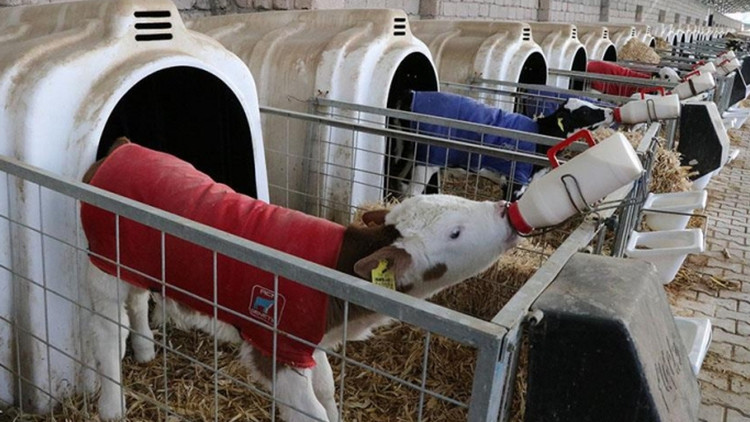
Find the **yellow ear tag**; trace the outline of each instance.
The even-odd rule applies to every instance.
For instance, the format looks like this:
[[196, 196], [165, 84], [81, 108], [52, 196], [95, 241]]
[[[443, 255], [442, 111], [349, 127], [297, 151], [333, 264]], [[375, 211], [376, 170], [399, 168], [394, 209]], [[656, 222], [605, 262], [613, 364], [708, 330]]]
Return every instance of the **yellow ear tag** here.
[[561, 117], [560, 116], [557, 120], [558, 125], [560, 129], [564, 134], [565, 130], [563, 123], [563, 118]]
[[384, 259], [381, 259], [377, 267], [371, 271], [372, 283], [379, 286], [394, 290], [396, 289], [396, 284], [395, 277], [392, 271], [388, 267], [388, 261]]

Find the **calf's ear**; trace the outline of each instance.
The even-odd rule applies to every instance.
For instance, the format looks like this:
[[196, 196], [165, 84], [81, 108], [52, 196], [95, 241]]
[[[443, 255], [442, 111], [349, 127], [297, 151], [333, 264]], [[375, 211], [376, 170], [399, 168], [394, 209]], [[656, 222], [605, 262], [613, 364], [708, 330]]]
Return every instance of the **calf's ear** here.
[[412, 258], [410, 254], [403, 249], [391, 245], [381, 248], [370, 255], [361, 259], [354, 264], [354, 272], [360, 277], [366, 280], [372, 281], [372, 271], [380, 266], [382, 261], [387, 262], [387, 270], [392, 272], [397, 283], [402, 279], [402, 277], [412, 264]]
[[109, 155], [116, 149], [123, 145], [131, 143], [130, 142], [130, 140], [126, 137], [123, 136], [116, 139], [112, 145], [109, 149], [107, 155]]
[[379, 210], [374, 210], [365, 212], [362, 216], [362, 221], [366, 226], [381, 225], [385, 225], [385, 218], [389, 211], [385, 209], [381, 209]]

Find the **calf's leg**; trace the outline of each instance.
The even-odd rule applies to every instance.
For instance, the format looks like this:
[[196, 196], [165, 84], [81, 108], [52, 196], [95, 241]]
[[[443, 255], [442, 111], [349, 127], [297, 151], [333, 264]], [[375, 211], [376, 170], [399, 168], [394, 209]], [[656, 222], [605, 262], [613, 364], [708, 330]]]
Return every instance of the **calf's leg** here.
[[316, 365], [312, 370], [312, 378], [313, 388], [316, 397], [325, 409], [330, 422], [338, 422], [338, 409], [335, 400], [335, 389], [333, 373], [326, 354], [323, 350], [316, 349], [313, 355]]
[[281, 417], [285, 422], [307, 422], [318, 421], [329, 422], [326, 409], [317, 399], [313, 385], [313, 369], [291, 368], [277, 362], [275, 380], [275, 392], [273, 388], [273, 362], [271, 357], [262, 354], [247, 343], [243, 343], [241, 347], [241, 358], [243, 362], [249, 369], [254, 379], [259, 382], [269, 391], [273, 391], [280, 411]]
[[153, 338], [153, 333], [149, 326], [148, 307], [150, 294], [148, 290], [135, 287], [131, 287], [127, 300], [128, 312], [134, 333], [131, 339], [131, 344], [133, 348], [134, 357], [137, 362], [143, 363], [151, 361], [155, 356], [155, 348]]
[[100, 378], [100, 395], [98, 403], [98, 407], [100, 418], [109, 421], [124, 417], [125, 401], [122, 388], [121, 368], [120, 364], [125, 351], [125, 342], [128, 334], [129, 320], [124, 306], [130, 286], [103, 272], [94, 266], [89, 264], [87, 272], [87, 283], [91, 298], [94, 314], [90, 319], [92, 340], [91, 344], [98, 374]]
[[434, 175], [440, 171], [440, 167], [434, 166], [427, 166], [420, 164], [415, 164], [412, 169], [412, 174], [411, 179], [407, 186], [404, 186], [402, 190], [407, 196], [416, 196], [424, 193], [429, 182]]

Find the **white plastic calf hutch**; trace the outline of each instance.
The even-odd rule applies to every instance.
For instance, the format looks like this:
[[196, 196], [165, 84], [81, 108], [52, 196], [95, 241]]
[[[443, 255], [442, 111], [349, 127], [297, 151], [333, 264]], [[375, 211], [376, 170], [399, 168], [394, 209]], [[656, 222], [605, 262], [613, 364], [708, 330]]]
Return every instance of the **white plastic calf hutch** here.
[[686, 43], [688, 38], [688, 34], [686, 34], [685, 30], [679, 27], [674, 29], [674, 37], [672, 43], [673, 46], [677, 46], [680, 43]]
[[695, 25], [689, 24], [683, 25], [683, 26], [686, 36], [686, 40], [685, 42], [691, 43], [698, 40], [699, 33], [698, 29]]
[[658, 27], [652, 28], [652, 34], [656, 37], [661, 38], [671, 45], [674, 45], [676, 34], [672, 24], [660, 24]]
[[[127, 136], [135, 142], [178, 155], [214, 177], [245, 193], [264, 199], [268, 198], [260, 120], [254, 81], [245, 64], [209, 37], [186, 30], [173, 3], [166, 0], [100, 0], [0, 9], [0, 152], [64, 177], [80, 180], [85, 170], [104, 152], [116, 137]], [[2, 213], [23, 224], [0, 224], [2, 267], [0, 293], [0, 402], [22, 407], [27, 411], [47, 411], [57, 399], [79, 389], [84, 346], [79, 331], [86, 326], [79, 303], [88, 306], [84, 290], [77, 287], [85, 259], [85, 241], [79, 235], [77, 209], [75, 201], [11, 178], [2, 185]], [[42, 228], [54, 236], [40, 236]]]
[[617, 48], [611, 40], [609, 36], [609, 28], [605, 26], [597, 25], [576, 24], [580, 41], [585, 45], [589, 60], [612, 61], [617, 61]]
[[636, 37], [636, 28], [632, 26], [628, 25], [623, 26], [613, 25], [607, 24], [610, 32], [610, 38], [613, 42], [618, 50], [622, 49], [627, 43], [631, 39]]
[[[258, 13], [204, 18], [189, 22], [189, 27], [214, 37], [244, 61], [258, 81], [259, 97], [262, 105], [300, 111], [309, 111], [309, 100], [317, 97], [378, 107], [394, 107], [400, 96], [408, 90], [438, 90], [437, 74], [428, 48], [411, 33], [406, 14], [400, 10], [321, 10]], [[355, 206], [382, 199], [386, 181], [382, 175], [387, 164], [383, 158], [389, 144], [383, 136], [361, 134], [353, 139], [350, 131], [332, 129], [318, 138], [319, 142], [310, 142], [309, 127], [304, 122], [264, 118], [271, 202], [320, 215], [344, 223], [348, 222]], [[315, 152], [320, 168], [310, 168], [306, 164], [313, 148], [320, 148]], [[372, 115], [361, 119], [383, 123], [384, 117]], [[355, 117], [354, 113], [336, 111], [348, 117]]]
[[[556, 69], [578, 71], [585, 72], [588, 57], [586, 49], [578, 38], [578, 31], [575, 25], [565, 24], [539, 23], [530, 23], [533, 39], [540, 45], [545, 55], [549, 69]], [[553, 76], [548, 77], [547, 85], [562, 88], [582, 89], [582, 86], [577, 86], [580, 82], [572, 82], [568, 76]]]
[[652, 33], [652, 27], [649, 25], [645, 25], [639, 24], [641, 25], [633, 25], [636, 29], [636, 37], [642, 42], [648, 46], [653, 48], [656, 44], [655, 39]]
[[630, 39], [635, 38], [650, 47], [655, 47], [655, 39], [652, 33], [652, 29], [650, 25], [636, 24], [628, 24], [622, 25], [606, 23], [606, 25], [610, 31], [610, 37], [616, 45], [618, 49], [621, 49]]
[[[418, 20], [410, 22], [414, 34], [428, 45], [437, 67], [440, 80], [444, 82], [471, 83], [473, 78], [477, 78], [520, 83], [545, 85], [547, 78], [547, 69], [546, 60], [541, 48], [532, 38], [531, 27], [525, 23], [513, 22]], [[513, 112], [513, 103], [502, 101], [493, 104], [506, 111]], [[508, 87], [508, 92], [513, 92], [517, 89]]]

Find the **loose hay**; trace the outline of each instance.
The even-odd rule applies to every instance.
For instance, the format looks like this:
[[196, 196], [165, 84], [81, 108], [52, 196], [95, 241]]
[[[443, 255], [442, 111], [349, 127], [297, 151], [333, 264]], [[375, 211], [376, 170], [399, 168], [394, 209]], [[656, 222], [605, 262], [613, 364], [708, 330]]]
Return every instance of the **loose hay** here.
[[[693, 263], [689, 263], [683, 265], [679, 270], [674, 279], [675, 280], [664, 286], [671, 304], [676, 305], [678, 298], [682, 295], [684, 291], [698, 288], [699, 289], [707, 290], [714, 293], [722, 290], [730, 290], [735, 291], [739, 289], [740, 285], [738, 282], [724, 279], [724, 278], [700, 272]], [[697, 255], [690, 255], [692, 257]]]
[[661, 50], [669, 50], [673, 47], [672, 46], [668, 41], [663, 38], [659, 37], [655, 37], [655, 48]]
[[652, 64], [659, 64], [661, 60], [660, 56], [650, 47], [636, 38], [631, 38], [618, 53], [618, 60], [633, 61]]
[[457, 195], [480, 201], [484, 200], [497, 201], [504, 198], [504, 188], [505, 184], [479, 175], [475, 173], [471, 173], [461, 169], [447, 169], [442, 172], [442, 183], [441, 188], [443, 193]]
[[657, 147], [656, 154], [652, 169], [651, 178], [649, 185], [649, 191], [655, 193], [682, 192], [689, 191], [692, 186], [692, 182], [689, 177], [694, 174], [689, 166], [682, 166], [680, 159], [680, 153], [675, 150], [669, 150], [660, 145]]
[[613, 129], [604, 127], [600, 127], [593, 131], [592, 134], [594, 138], [597, 142], [601, 142], [618, 132], [624, 135], [634, 149], [638, 147], [642, 139], [643, 139], [644, 133], [640, 131], [624, 130], [616, 131]]
[[728, 129], [727, 132], [728, 137], [730, 141], [730, 145], [739, 146], [741, 145], [742, 141], [742, 137], [741, 135], [742, 131], [738, 129]]
[[535, 246], [544, 248], [553, 251], [560, 247], [560, 246], [574, 230], [578, 228], [585, 218], [584, 214], [576, 214], [574, 217], [569, 218], [553, 229], [539, 236], [530, 237], [530, 240]]

